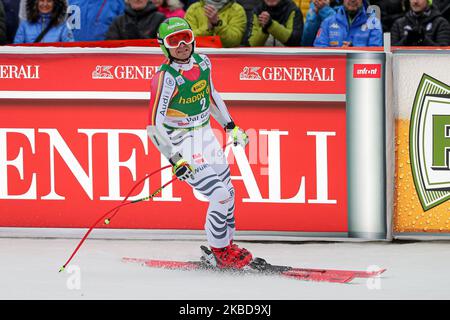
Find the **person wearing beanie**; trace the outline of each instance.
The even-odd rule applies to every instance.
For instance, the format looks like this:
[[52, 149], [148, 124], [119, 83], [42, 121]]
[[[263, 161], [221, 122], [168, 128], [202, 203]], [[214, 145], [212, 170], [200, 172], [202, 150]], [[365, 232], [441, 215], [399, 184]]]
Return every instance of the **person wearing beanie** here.
[[432, 0], [410, 0], [410, 10], [406, 13], [404, 17], [397, 19], [393, 25], [391, 31], [391, 42], [393, 46], [446, 46], [450, 45], [450, 25], [448, 21], [442, 17], [438, 8], [433, 5]]

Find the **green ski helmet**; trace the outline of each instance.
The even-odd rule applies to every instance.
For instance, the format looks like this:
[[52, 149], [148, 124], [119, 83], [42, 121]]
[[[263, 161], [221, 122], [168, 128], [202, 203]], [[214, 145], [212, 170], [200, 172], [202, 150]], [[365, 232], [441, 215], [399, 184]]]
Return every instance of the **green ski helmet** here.
[[193, 48], [191, 54], [191, 56], [193, 52], [195, 47], [195, 40], [192, 29], [189, 24], [185, 19], [178, 17], [170, 17], [163, 21], [160, 25], [158, 30], [157, 39], [160, 46], [165, 56], [172, 60], [173, 59], [164, 40], [170, 35], [185, 30], [189, 30], [192, 34], [193, 40], [192, 45], [193, 43]]

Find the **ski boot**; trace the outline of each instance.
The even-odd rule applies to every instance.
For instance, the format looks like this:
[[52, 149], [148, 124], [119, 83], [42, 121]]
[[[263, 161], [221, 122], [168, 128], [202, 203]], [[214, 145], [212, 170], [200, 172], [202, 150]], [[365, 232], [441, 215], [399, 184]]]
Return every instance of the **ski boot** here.
[[211, 250], [205, 246], [201, 246], [203, 254], [201, 260], [208, 265], [221, 269], [243, 269], [249, 266], [252, 260], [252, 254], [241, 254], [239, 250], [234, 249], [233, 250], [231, 244], [223, 248], [215, 248], [211, 247]]
[[[231, 248], [235, 253], [237, 255], [242, 259], [250, 259], [251, 262], [253, 260], [253, 256], [252, 255], [247, 249], [243, 248], [241, 248], [231, 240], [230, 239], [230, 244]], [[247, 256], [250, 256], [250, 258], [247, 258]]]

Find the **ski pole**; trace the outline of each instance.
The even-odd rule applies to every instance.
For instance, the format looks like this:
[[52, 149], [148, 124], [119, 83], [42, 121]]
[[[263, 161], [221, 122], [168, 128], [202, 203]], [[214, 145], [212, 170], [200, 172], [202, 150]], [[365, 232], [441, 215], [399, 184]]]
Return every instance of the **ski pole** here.
[[[171, 165], [167, 165], [150, 174], [147, 175], [134, 185], [122, 202], [122, 203], [127, 201], [129, 197], [137, 187], [141, 184], [147, 179], [154, 174], [163, 170], [171, 167]], [[113, 217], [117, 214], [120, 209], [120, 207], [116, 209], [116, 210], [111, 216], [110, 218], [105, 219], [104, 224], [107, 225], [108, 225]]]
[[[157, 170], [148, 175], [142, 179], [137, 183], [135, 185], [130, 191], [127, 196], [122, 202], [121, 204], [116, 206], [108, 211], [104, 214], [92, 224], [71, 255], [64, 265], [60, 268], [59, 272], [64, 271], [67, 266], [73, 258], [89, 235], [95, 227], [101, 220], [105, 219], [104, 222], [105, 224], [109, 224], [113, 216], [118, 213], [119, 209], [125, 206], [150, 199], [154, 197], [158, 194], [167, 186], [175, 181], [178, 177], [175, 177], [166, 183], [156, 190], [149, 196], [139, 199], [126, 202], [126, 201], [132, 192], [137, 186], [150, 177], [155, 174], [165, 169], [171, 167], [168, 165]], [[111, 217], [106, 219], [104, 218], [114, 211], [115, 211]]]
[[[64, 271], [67, 266], [71, 261], [80, 248], [87, 238], [92, 231], [99, 222], [104, 219], [104, 224], [109, 225], [112, 219], [119, 211], [122, 207], [139, 202], [151, 199], [158, 194], [167, 186], [177, 180], [176, 176], [169, 181], [153, 192], [150, 196], [139, 199], [126, 202], [129, 197], [134, 190], [142, 183], [153, 175], [167, 168], [171, 167], [171, 165], [167, 165], [149, 174], [136, 183], [124, 199], [121, 204], [115, 207], [108, 211], [98, 219], [95, 222], [88, 230], [64, 265], [59, 269], [59, 273], [60, 272]], [[229, 142], [224, 145], [223, 148], [228, 146], [234, 142]], [[105, 218], [111, 213], [113, 214], [109, 218]]]

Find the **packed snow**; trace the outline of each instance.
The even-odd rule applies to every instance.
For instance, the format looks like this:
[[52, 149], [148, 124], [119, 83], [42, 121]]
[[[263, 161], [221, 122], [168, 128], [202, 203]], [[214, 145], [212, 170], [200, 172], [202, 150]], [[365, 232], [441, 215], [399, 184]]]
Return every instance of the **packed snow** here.
[[305, 267], [364, 270], [380, 267], [389, 269], [378, 279], [356, 279], [347, 284], [308, 282], [274, 276], [252, 275], [238, 275], [200, 271], [188, 271], [155, 269], [120, 261], [123, 256], [133, 257], [178, 260], [197, 260], [200, 254], [199, 246], [206, 243], [196, 240], [185, 241], [149, 240], [87, 240], [65, 272], [57, 273], [78, 243], [78, 239], [34, 239], [0, 238], [0, 299], [166, 299], [170, 300], [189, 299], [253, 299], [287, 300], [292, 299], [450, 299], [450, 243], [445, 241], [393, 243], [385, 242], [315, 242], [285, 243], [237, 242], [257, 256], [263, 257], [271, 263]]

